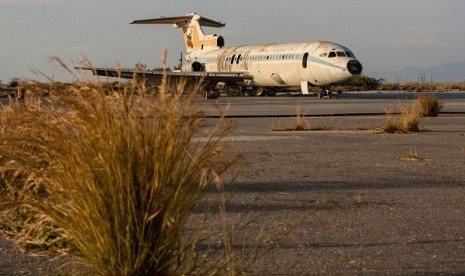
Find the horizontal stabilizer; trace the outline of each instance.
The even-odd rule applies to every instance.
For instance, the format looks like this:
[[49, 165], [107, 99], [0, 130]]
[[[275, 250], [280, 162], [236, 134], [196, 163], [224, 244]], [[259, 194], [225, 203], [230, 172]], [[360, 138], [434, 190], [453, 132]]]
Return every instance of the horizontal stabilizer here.
[[217, 21], [202, 17], [196, 14], [190, 14], [190, 15], [174, 17], [163, 17], [152, 19], [135, 20], [129, 23], [132, 24], [175, 24], [179, 26], [190, 22], [195, 16], [200, 26], [221, 28], [225, 26], [225, 24], [218, 21]]

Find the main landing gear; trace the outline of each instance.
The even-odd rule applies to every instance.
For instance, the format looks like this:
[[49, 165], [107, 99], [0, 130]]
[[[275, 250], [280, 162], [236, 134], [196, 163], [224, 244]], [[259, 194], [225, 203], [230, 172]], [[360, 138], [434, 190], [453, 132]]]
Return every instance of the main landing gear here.
[[320, 99], [326, 97], [330, 99], [332, 98], [332, 92], [330, 87], [321, 87], [321, 89], [322, 91], [318, 93], [318, 96]]

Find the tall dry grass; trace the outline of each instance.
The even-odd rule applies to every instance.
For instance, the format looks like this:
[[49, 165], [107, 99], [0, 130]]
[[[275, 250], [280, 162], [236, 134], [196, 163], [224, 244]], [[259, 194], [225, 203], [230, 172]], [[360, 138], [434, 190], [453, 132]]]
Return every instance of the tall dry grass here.
[[404, 83], [396, 82], [386, 82], [378, 85], [376, 90], [389, 91], [395, 91], [399, 90], [408, 91], [415, 91], [419, 92], [424, 91], [424, 92], [437, 91], [465, 91], [465, 82], [432, 82], [422, 81], [420, 82], [402, 82]]
[[[207, 188], [214, 186], [221, 188], [221, 176], [234, 162], [234, 158], [228, 158], [220, 140], [231, 132], [224, 120], [220, 120], [216, 126], [206, 132], [202, 120], [202, 112], [192, 104], [196, 91], [182, 96], [183, 85], [169, 95], [166, 80], [155, 98], [144, 96], [144, 86], [135, 84], [124, 89], [124, 94], [112, 93], [101, 85], [88, 82], [79, 83], [51, 92], [50, 99], [46, 101], [39, 99], [23, 104], [14, 101], [0, 112], [0, 154], [2, 158], [2, 172], [15, 176], [21, 203], [37, 210], [46, 215], [64, 231], [81, 257], [92, 266], [95, 272], [102, 275], [163, 275], [191, 273], [195, 268], [194, 248], [198, 241], [196, 235], [184, 237], [185, 224], [192, 211], [203, 198]], [[199, 141], [193, 141], [198, 136], [207, 137]]]
[[381, 129], [385, 133], [403, 133], [416, 132], [421, 130], [419, 124], [421, 115], [420, 117], [419, 109], [417, 104], [413, 103], [414, 104], [399, 104], [396, 106], [391, 106], [386, 110], [387, 116], [384, 127]]
[[437, 117], [443, 107], [443, 105], [436, 96], [430, 95], [419, 95], [416, 101], [409, 103], [399, 104], [396, 106], [391, 106], [386, 109], [387, 117], [384, 127], [380, 130], [385, 133], [407, 133], [420, 131], [420, 117]]
[[296, 114], [294, 118], [295, 119], [290, 120], [286, 123], [284, 127], [282, 127], [278, 125], [273, 127], [271, 131], [306, 131], [310, 130], [310, 127], [308, 122], [305, 117], [305, 114], [302, 113], [302, 107], [300, 103], [296, 105], [295, 110]]
[[419, 110], [417, 111], [419, 112], [421, 117], [437, 117], [442, 109], [443, 105], [436, 96], [432, 95], [419, 95], [416, 102], [417, 105]]

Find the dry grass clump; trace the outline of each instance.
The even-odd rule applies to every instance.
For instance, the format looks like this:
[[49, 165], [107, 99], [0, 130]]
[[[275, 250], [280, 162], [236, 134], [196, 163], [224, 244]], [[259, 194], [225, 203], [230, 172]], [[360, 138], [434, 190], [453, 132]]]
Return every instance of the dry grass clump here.
[[302, 114], [302, 109], [301, 104], [298, 104], [296, 107], [295, 125], [294, 129], [297, 131], [303, 131], [308, 130], [309, 126], [307, 120], [305, 119], [305, 115]]
[[420, 157], [417, 152], [417, 150], [415, 147], [413, 150], [411, 147], [408, 153], [404, 155], [399, 157], [400, 160], [405, 161], [433, 161], [431, 160], [433, 159], [429, 158]]
[[273, 126], [272, 131], [306, 131], [310, 130], [309, 122], [305, 119], [305, 115], [302, 114], [302, 109], [301, 104], [297, 104], [295, 109], [296, 113], [296, 114], [293, 120], [289, 120], [284, 127], [274, 127]]
[[439, 100], [438, 98], [432, 95], [419, 95], [416, 103], [418, 106], [419, 112], [421, 117], [437, 117], [443, 107], [443, 105]]
[[38, 101], [24, 105], [14, 102], [0, 111], [0, 140], [1, 170], [10, 182], [3, 181], [3, 193], [13, 186], [21, 206], [29, 206], [50, 218], [69, 238], [81, 257], [93, 267], [95, 272], [104, 275], [165, 275], [191, 273], [195, 266], [193, 254], [197, 241], [195, 235], [186, 239], [184, 231], [186, 222], [192, 211], [203, 197], [207, 188], [213, 186], [221, 187], [221, 175], [235, 161], [225, 157], [221, 141], [230, 131], [222, 119], [207, 135], [205, 140], [193, 142], [193, 136], [203, 135], [202, 112], [191, 104], [196, 90], [183, 97], [183, 86], [168, 96], [165, 81], [157, 96], [152, 98], [144, 96], [143, 86], [134, 85], [125, 94], [109, 93], [103, 86], [79, 83], [52, 94], [48, 103]]
[[360, 206], [366, 204], [366, 202], [362, 194], [355, 194], [354, 197], [354, 204], [358, 206]]
[[385, 124], [382, 130], [385, 133], [404, 133], [415, 132], [420, 131], [419, 123], [420, 119], [420, 115], [418, 107], [416, 104], [399, 104], [397, 108], [399, 115], [397, 116], [391, 115], [396, 113], [395, 108], [391, 107], [387, 111], [388, 117], [385, 122]]
[[376, 89], [384, 91], [395, 91], [399, 90], [406, 91], [414, 91], [418, 92], [425, 91], [423, 92], [436, 91], [465, 91], [465, 82], [430, 82], [422, 81], [420, 82], [406, 82], [402, 83], [398, 82], [384, 82], [378, 85]]
[[406, 82], [402, 85], [404, 90], [411, 91], [421, 92], [424, 91], [436, 91], [438, 88], [439, 87], [437, 83], [431, 82], [421, 81], [423, 82]]
[[[388, 117], [382, 130], [385, 133], [407, 133], [420, 131], [419, 123], [421, 117], [437, 117], [443, 106], [437, 98], [437, 97], [430, 95], [420, 95], [415, 102], [408, 104], [400, 104], [396, 107], [389, 107], [386, 112]], [[394, 116], [397, 112], [399, 116]]]

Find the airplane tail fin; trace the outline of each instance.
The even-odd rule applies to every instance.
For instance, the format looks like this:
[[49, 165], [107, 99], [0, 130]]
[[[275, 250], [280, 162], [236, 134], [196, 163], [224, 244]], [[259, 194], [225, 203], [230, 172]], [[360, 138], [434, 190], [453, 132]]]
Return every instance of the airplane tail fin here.
[[224, 38], [215, 34], [211, 35], [205, 35], [202, 30], [201, 26], [221, 28], [226, 24], [203, 17], [195, 13], [193, 13], [185, 16], [173, 17], [163, 17], [154, 19], [136, 20], [131, 22], [130, 24], [173, 24], [174, 27], [181, 29], [187, 54], [194, 53], [198, 51], [218, 49], [224, 46]]

